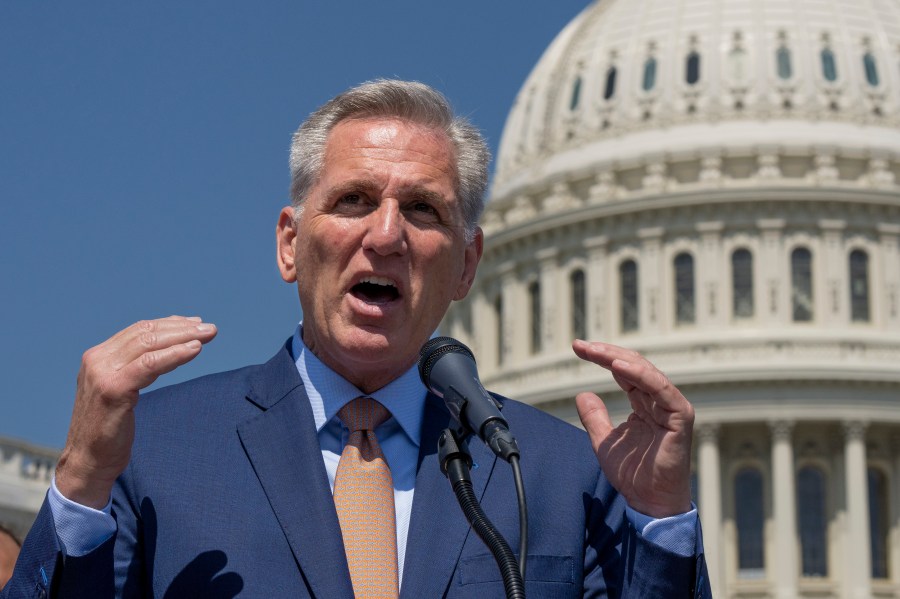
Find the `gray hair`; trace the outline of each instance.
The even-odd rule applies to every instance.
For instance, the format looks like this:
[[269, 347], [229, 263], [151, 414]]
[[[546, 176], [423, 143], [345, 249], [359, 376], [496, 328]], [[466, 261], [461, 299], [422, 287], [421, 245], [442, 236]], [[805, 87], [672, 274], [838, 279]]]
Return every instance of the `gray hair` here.
[[312, 113], [300, 126], [293, 136], [290, 150], [291, 200], [298, 214], [308, 193], [317, 181], [323, 166], [327, 137], [334, 126], [343, 120], [385, 117], [402, 119], [443, 131], [454, 146], [456, 157], [456, 191], [459, 198], [468, 238], [471, 239], [484, 206], [484, 196], [487, 185], [490, 154], [481, 132], [465, 119], [454, 115], [446, 97], [436, 90], [420, 82], [381, 79], [364, 83], [339, 94]]

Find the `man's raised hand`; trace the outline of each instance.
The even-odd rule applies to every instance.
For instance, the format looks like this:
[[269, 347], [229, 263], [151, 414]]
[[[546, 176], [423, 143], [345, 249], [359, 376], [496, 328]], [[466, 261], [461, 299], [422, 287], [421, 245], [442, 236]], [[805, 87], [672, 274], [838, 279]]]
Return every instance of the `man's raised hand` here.
[[137, 403], [140, 390], [150, 385], [161, 375], [171, 371], [198, 356], [203, 344], [214, 338], [217, 331], [215, 325], [203, 322], [197, 317], [171, 316], [163, 319], [140, 321], [119, 332], [108, 340], [86, 351], [78, 374], [75, 402], [66, 444], [56, 468], [56, 486], [67, 499], [99, 509], [107, 504], [114, 480], [123, 472], [129, 461], [134, 435], [134, 408]]
[[610, 482], [624, 497], [631, 508], [646, 515], [659, 518], [685, 513], [690, 510], [690, 460], [694, 411], [692, 406], [666, 376], [637, 352], [605, 343], [592, 343], [578, 340], [573, 343], [574, 352], [581, 358], [595, 363], [611, 372], [616, 382], [628, 396], [633, 411], [625, 421], [614, 428], [603, 402], [596, 394], [585, 392], [576, 396], [576, 406], [602, 468]]

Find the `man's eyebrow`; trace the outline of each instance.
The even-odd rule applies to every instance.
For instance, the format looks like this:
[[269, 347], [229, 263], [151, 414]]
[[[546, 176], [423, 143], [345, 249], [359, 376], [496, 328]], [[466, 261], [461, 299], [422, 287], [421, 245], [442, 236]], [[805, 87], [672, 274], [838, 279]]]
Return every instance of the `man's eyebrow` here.
[[447, 203], [447, 198], [441, 193], [415, 185], [409, 185], [405, 186], [402, 186], [399, 191], [406, 196], [410, 196], [433, 203]]
[[375, 191], [378, 187], [377, 183], [373, 180], [369, 179], [352, 179], [354, 180], [344, 181], [329, 188], [326, 193], [326, 197], [332, 197], [356, 191], [360, 191], [368, 193]]
[[[326, 197], [333, 197], [353, 192], [373, 193], [380, 191], [380, 186], [377, 181], [370, 179], [354, 179], [339, 183], [327, 189], [326, 193]], [[419, 185], [413, 183], [399, 187], [398, 191], [402, 196], [409, 197], [409, 196], [434, 203], [441, 203], [446, 204], [448, 200], [445, 195]]]

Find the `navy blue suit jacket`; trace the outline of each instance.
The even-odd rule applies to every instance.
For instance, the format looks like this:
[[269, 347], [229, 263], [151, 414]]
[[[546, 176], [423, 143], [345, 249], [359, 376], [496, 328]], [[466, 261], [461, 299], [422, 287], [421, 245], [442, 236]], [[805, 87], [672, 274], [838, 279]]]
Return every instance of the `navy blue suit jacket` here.
[[[137, 410], [137, 431], [131, 462], [113, 490], [113, 508], [118, 534], [87, 556], [63, 558], [46, 501], [25, 544], [13, 578], [0, 595], [3, 599], [22, 597], [284, 597], [349, 598], [353, 596], [339, 526], [307, 395], [287, 346], [267, 363], [198, 379], [143, 395]], [[709, 596], [703, 556], [679, 557], [641, 539], [624, 518], [624, 501], [602, 475], [584, 432], [526, 405], [506, 399], [503, 411], [518, 439], [529, 508], [529, 551], [526, 588], [529, 597], [629, 597], [664, 598]], [[437, 462], [436, 439], [450, 418], [438, 397], [427, 398], [401, 594], [405, 598], [505, 597], [497, 565], [480, 539], [471, 531]], [[471, 477], [486, 512], [514, 549], [518, 547], [518, 515], [511, 469], [476, 441], [469, 445], [475, 464]]]

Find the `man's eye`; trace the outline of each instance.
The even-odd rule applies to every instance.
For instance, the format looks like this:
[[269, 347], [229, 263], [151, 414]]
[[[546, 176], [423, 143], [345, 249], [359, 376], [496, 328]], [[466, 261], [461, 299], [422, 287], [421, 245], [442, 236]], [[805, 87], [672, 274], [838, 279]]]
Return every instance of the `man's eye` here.
[[417, 202], [413, 205], [413, 209], [418, 212], [429, 214], [436, 214], [436, 210], [430, 205], [424, 202]]
[[358, 204], [361, 202], [361, 198], [359, 194], [354, 194], [350, 193], [352, 194], [347, 194], [341, 197], [340, 202], [344, 204]]

